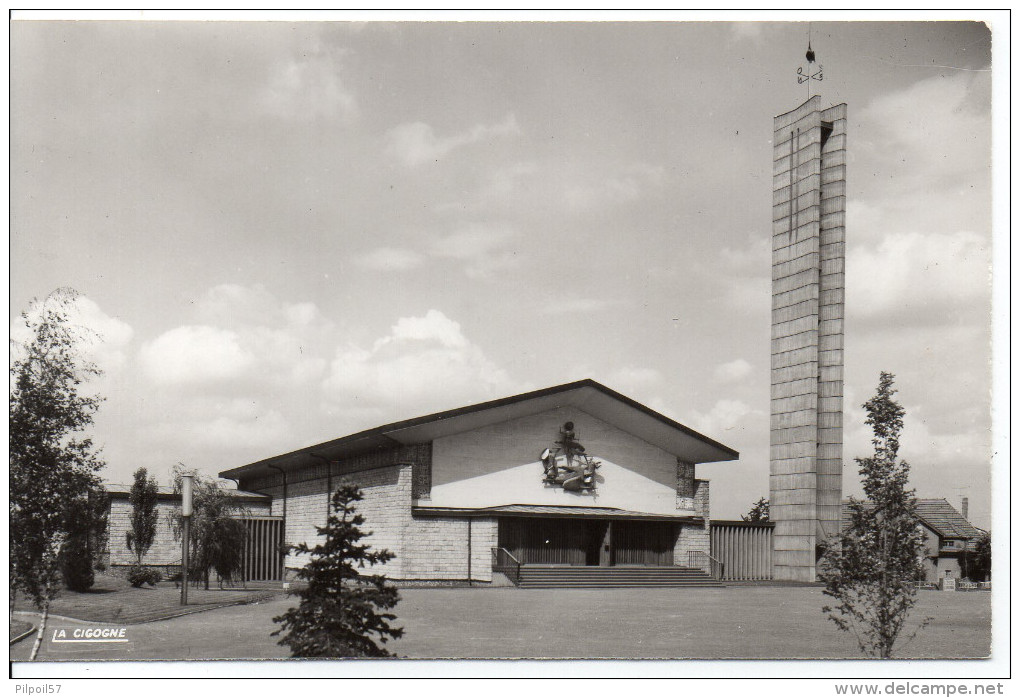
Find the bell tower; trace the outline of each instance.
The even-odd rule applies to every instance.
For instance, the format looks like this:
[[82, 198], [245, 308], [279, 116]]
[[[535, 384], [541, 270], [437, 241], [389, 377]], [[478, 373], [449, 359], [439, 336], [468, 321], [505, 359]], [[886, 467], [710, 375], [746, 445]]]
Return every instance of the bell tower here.
[[[823, 108], [817, 94], [793, 110], [774, 118], [774, 171], [773, 186], [770, 471], [770, 519], [774, 521], [774, 578], [798, 581], [815, 581], [820, 545], [839, 534], [842, 488], [842, 437], [846, 159], [846, 104]], [[799, 68], [798, 78], [801, 83], [821, 80], [821, 66], [814, 65], [814, 52], [809, 49], [807, 74]]]

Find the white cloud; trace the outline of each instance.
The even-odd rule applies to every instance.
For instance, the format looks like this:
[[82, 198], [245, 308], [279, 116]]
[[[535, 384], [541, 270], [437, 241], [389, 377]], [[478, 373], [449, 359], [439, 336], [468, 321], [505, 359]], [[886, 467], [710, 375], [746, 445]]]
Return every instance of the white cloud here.
[[172, 452], [170, 458], [215, 468], [224, 463], [235, 465], [272, 453], [300, 446], [321, 430], [329, 415], [310, 406], [327, 370], [332, 349], [336, 346], [338, 330], [311, 302], [282, 302], [264, 287], [224, 284], [211, 289], [195, 302], [195, 323], [169, 329], [141, 347], [138, 357], [136, 383], [117, 396], [122, 421], [133, 422], [139, 443], [156, 444], [161, 452]]
[[160, 385], [179, 385], [202, 384], [239, 378], [256, 364], [255, 356], [240, 346], [238, 335], [233, 331], [202, 325], [188, 325], [169, 330], [141, 348], [139, 357], [144, 371], [148, 378]]
[[518, 391], [522, 388], [464, 335], [459, 324], [433, 308], [423, 316], [399, 318], [389, 334], [375, 341], [370, 351], [353, 345], [338, 350], [324, 385], [326, 399], [343, 412], [360, 414], [361, 418], [377, 417], [382, 414], [392, 414], [398, 405], [399, 413], [405, 417], [438, 409], [455, 407], [477, 401], [499, 397]]
[[[925, 181], [927, 185], [948, 183], [944, 177], [964, 172], [983, 172], [986, 176], [990, 169], [990, 74], [975, 72], [961, 72], [919, 81], [905, 90], [882, 95], [864, 107], [859, 114], [861, 136], [869, 138], [862, 145], [886, 164], [896, 166], [909, 180], [881, 178], [880, 185], [906, 189], [914, 181]], [[957, 180], [956, 186], [964, 186], [966, 182]]]
[[396, 272], [419, 268], [431, 260], [446, 260], [460, 263], [462, 272], [470, 278], [481, 279], [489, 278], [498, 272], [518, 266], [519, 260], [515, 252], [507, 248], [515, 237], [514, 231], [508, 226], [500, 224], [469, 224], [452, 232], [434, 237], [424, 245], [424, 250], [420, 252], [409, 248], [378, 247], [355, 258], [355, 264], [365, 269]]
[[267, 113], [278, 118], [306, 121], [322, 118], [338, 117], [348, 119], [357, 113], [357, 103], [355, 97], [342, 83], [340, 78], [341, 68], [339, 58], [329, 53], [313, 49], [309, 54], [278, 63], [273, 67], [268, 83], [259, 96], [260, 105]]
[[[60, 303], [62, 312], [66, 314], [68, 323], [80, 341], [79, 346], [85, 359], [93, 362], [102, 370], [115, 369], [122, 365], [126, 358], [126, 352], [132, 340], [134, 332], [131, 326], [119, 319], [108, 315], [92, 300], [80, 294], [61, 302], [55, 297], [48, 297], [34, 304], [26, 313], [30, 321], [38, 319], [42, 306]], [[32, 337], [23, 319], [19, 317], [12, 320], [10, 324], [10, 339], [15, 342], [28, 342]]]
[[575, 297], [571, 298], [551, 300], [539, 311], [545, 315], [556, 315], [590, 313], [598, 312], [622, 305], [622, 301], [614, 299], [590, 298]]
[[957, 323], [960, 317], [952, 311], [970, 307], [977, 312], [969, 320], [988, 324], [991, 254], [990, 239], [969, 230], [955, 233], [919, 232], [887, 234], [876, 247], [850, 246], [847, 262], [847, 294], [848, 312], [861, 317], [940, 324], [944, 322]]
[[326, 367], [326, 357], [316, 355], [316, 348], [331, 341], [332, 323], [324, 319], [314, 303], [286, 303], [280, 301], [263, 287], [225, 284], [213, 288], [196, 303], [197, 313], [203, 324], [189, 325], [169, 330], [142, 347], [139, 358], [148, 377], [162, 385], [201, 385], [208, 390], [219, 384], [244, 379], [248, 390], [294, 384], [300, 385], [317, 380]]
[[187, 444], [192, 454], [203, 454], [207, 459], [211, 452], [218, 458], [225, 456], [233, 458], [239, 453], [255, 453], [275, 450], [285, 443], [291, 430], [285, 417], [276, 409], [260, 401], [234, 397], [219, 398], [195, 395], [173, 405], [173, 412], [160, 419], [151, 420], [144, 429], [146, 438], [161, 446], [179, 449], [182, 442]]
[[[731, 399], [718, 400], [708, 413], [696, 412], [693, 422], [695, 429], [709, 437], [725, 440], [727, 433], [739, 428], [743, 429], [747, 422], [759, 419], [767, 419], [767, 415], [760, 410], [753, 409], [743, 401]], [[750, 416], [753, 420], [747, 420]]]
[[723, 246], [719, 251], [719, 255], [728, 275], [756, 275], [763, 274], [767, 276], [769, 270], [772, 239], [766, 235], [762, 235], [760, 231], [746, 235], [739, 247]]
[[379, 247], [363, 254], [354, 259], [356, 265], [367, 269], [381, 271], [404, 271], [420, 267], [424, 261], [421, 254], [413, 250], [405, 248]]
[[473, 224], [434, 240], [429, 247], [429, 253], [434, 257], [453, 260], [461, 262], [464, 273], [471, 278], [487, 278], [500, 271], [515, 267], [520, 261], [515, 252], [507, 249], [514, 236], [513, 232], [509, 227], [501, 225], [485, 225]]
[[438, 310], [430, 309], [424, 317], [400, 317], [392, 329], [392, 334], [377, 341], [375, 345], [376, 350], [390, 342], [399, 342], [403, 340], [438, 341], [443, 347], [452, 348], [459, 348], [467, 346], [467, 341], [461, 331], [460, 324], [448, 318]]
[[715, 369], [713, 373], [716, 380], [725, 383], [735, 382], [746, 378], [751, 375], [752, 369], [751, 364], [743, 358], [739, 358], [732, 361], [718, 365]]
[[729, 24], [732, 38], [736, 40], [750, 40], [756, 43], [761, 39], [765, 25], [763, 22], [758, 22], [746, 21], [744, 22], [734, 22]]
[[325, 322], [314, 303], [307, 302], [287, 303], [279, 300], [263, 286], [259, 284], [248, 286], [236, 284], [222, 284], [210, 289], [196, 304], [199, 318], [206, 324], [229, 327], [253, 325], [271, 326], [278, 325], [293, 325], [298, 327]]
[[[868, 162], [869, 173], [858, 173], [848, 182], [858, 190], [849, 192], [848, 229], [853, 228], [856, 240], [871, 242], [878, 236], [910, 231], [949, 233], [967, 229], [990, 236], [991, 126], [989, 77], [981, 73], [961, 73], [919, 81], [906, 90], [883, 95], [861, 109], [857, 118], [861, 122], [850, 131], [848, 143], [861, 161]], [[848, 166], [851, 173], [857, 170], [853, 161]]]
[[391, 129], [387, 134], [387, 153], [407, 167], [414, 167], [430, 161], [438, 161], [457, 148], [497, 137], [519, 134], [520, 130], [513, 114], [509, 114], [502, 122], [489, 125], [479, 124], [462, 133], [446, 137], [438, 137], [431, 126], [422, 122], [405, 123]]
[[660, 189], [665, 181], [665, 168], [661, 166], [653, 166], [637, 162], [616, 173], [596, 179], [585, 177], [586, 181], [576, 181], [567, 185], [564, 191], [564, 201], [569, 210], [578, 213], [601, 209], [607, 206], [623, 204], [639, 199], [650, 190]]

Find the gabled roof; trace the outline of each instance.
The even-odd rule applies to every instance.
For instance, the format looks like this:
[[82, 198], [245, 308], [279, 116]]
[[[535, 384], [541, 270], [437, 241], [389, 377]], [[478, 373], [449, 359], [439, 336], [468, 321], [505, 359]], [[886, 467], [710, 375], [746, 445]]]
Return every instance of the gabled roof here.
[[926, 523], [943, 537], [973, 539], [981, 537], [983, 532], [972, 525], [950, 504], [944, 499], [919, 499], [917, 503], [917, 513]]
[[[984, 533], [972, 525], [945, 499], [917, 499], [917, 512], [919, 517], [924, 524], [942, 538], [973, 540], [981, 537]], [[841, 519], [841, 529], [846, 529], [849, 525], [849, 502], [845, 500], [842, 502]]]
[[221, 472], [219, 476], [233, 479], [271, 473], [270, 465], [287, 470], [325, 459], [337, 460], [397, 446], [424, 443], [434, 439], [532, 415], [562, 406], [573, 406], [668, 452], [699, 463], [735, 460], [740, 456], [738, 452], [590, 379], [570, 383], [384, 425]]

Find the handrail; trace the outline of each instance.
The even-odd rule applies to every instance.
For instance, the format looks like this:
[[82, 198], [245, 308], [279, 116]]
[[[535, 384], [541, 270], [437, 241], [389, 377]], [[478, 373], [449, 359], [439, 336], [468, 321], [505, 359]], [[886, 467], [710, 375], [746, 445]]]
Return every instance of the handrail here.
[[[725, 563], [719, 560], [708, 553], [697, 550], [688, 551], [688, 566], [700, 568], [716, 579], [722, 580], [725, 573]], [[698, 557], [708, 560], [707, 565], [703, 562], [699, 563], [696, 559]]]
[[521, 563], [514, 555], [504, 548], [498, 547], [491, 548], [492, 558], [492, 567], [493, 571], [501, 572], [506, 575], [515, 586], [520, 586], [521, 576]]

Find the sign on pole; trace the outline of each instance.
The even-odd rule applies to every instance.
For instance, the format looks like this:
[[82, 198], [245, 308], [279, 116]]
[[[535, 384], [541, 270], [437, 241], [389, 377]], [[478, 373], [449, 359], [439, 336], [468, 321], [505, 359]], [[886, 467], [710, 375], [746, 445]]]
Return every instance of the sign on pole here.
[[190, 521], [193, 511], [193, 475], [183, 475], [182, 480], [181, 493], [182, 497], [181, 508], [183, 521], [182, 544], [181, 587], [181, 605], [188, 605], [188, 580], [190, 533]]

